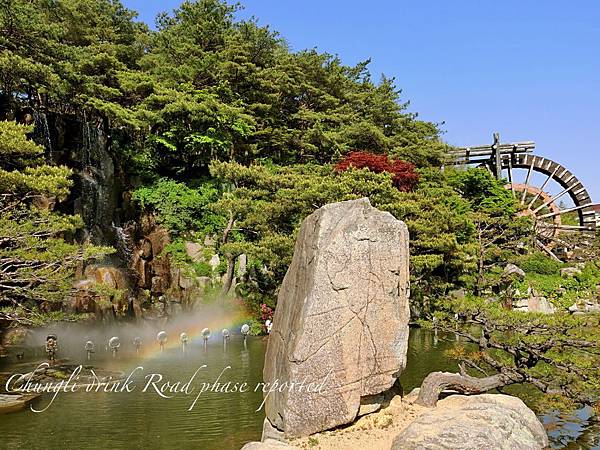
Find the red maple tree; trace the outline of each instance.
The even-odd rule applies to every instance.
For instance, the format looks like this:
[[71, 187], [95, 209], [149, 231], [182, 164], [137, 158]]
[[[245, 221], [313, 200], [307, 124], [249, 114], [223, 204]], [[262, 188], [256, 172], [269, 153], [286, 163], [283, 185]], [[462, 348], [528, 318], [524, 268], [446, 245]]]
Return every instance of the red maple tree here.
[[401, 191], [405, 192], [409, 192], [416, 186], [419, 181], [419, 175], [415, 170], [414, 164], [399, 160], [390, 160], [387, 155], [377, 154], [361, 151], [354, 151], [345, 156], [335, 167], [335, 171], [342, 172], [351, 167], [358, 169], [367, 168], [371, 171], [377, 173], [387, 172], [393, 174], [392, 181], [395, 187]]

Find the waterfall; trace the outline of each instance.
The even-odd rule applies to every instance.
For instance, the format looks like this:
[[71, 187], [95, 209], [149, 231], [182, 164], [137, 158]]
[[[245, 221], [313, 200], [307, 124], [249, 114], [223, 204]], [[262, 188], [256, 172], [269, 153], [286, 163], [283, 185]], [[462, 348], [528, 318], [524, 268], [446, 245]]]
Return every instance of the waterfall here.
[[132, 254], [132, 248], [130, 236], [126, 233], [123, 227], [117, 226], [113, 223], [112, 226], [115, 231], [117, 240], [116, 241], [116, 247], [119, 254], [125, 262], [129, 262], [131, 258]]
[[46, 114], [42, 112], [34, 111], [34, 140], [45, 147], [46, 152], [48, 157], [48, 160], [51, 164], [53, 161], [53, 151], [52, 144], [48, 122]]
[[82, 188], [82, 216], [87, 230], [91, 230], [97, 222], [97, 209], [99, 201], [101, 201], [99, 193], [100, 188], [92, 161], [92, 154], [94, 151], [94, 145], [97, 140], [93, 136], [95, 135], [94, 130], [88, 121], [83, 121], [82, 128], [81, 150], [82, 170], [81, 174]]
[[114, 162], [108, 150], [108, 140], [100, 122], [84, 120], [81, 124], [80, 133], [80, 148], [79, 159], [81, 166], [81, 170], [79, 174], [81, 183], [80, 212], [85, 225], [85, 230], [93, 243], [113, 245], [115, 234], [113, 228], [114, 215], [117, 205], [116, 200]]
[[85, 167], [92, 167], [92, 153], [99, 140], [98, 137], [98, 131], [95, 127], [93, 128], [88, 121], [84, 121], [82, 128], [82, 162]]

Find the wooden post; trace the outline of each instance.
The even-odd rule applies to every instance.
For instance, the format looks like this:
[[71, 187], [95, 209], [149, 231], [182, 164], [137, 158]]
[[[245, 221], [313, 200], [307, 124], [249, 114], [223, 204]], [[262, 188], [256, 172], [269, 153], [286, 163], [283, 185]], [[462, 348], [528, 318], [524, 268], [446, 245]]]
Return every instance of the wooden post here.
[[498, 180], [502, 177], [502, 172], [501, 153], [499, 149], [500, 139], [499, 134], [500, 133], [496, 132], [493, 134], [494, 142], [492, 145], [492, 159], [495, 169], [495, 175]]

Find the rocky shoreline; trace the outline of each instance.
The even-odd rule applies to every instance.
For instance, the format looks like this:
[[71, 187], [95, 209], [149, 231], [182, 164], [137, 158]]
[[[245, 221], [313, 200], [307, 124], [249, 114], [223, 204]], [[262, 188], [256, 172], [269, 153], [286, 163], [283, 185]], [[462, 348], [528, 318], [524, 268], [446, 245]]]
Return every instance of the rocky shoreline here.
[[19, 411], [27, 407], [31, 403], [38, 398], [39, 398], [40, 394], [0, 394], [0, 415]]
[[362, 417], [352, 424], [301, 438], [280, 441], [273, 439], [266, 439], [262, 442], [247, 443], [241, 450], [280, 450], [306, 449], [325, 450], [354, 449], [362, 448], [372, 450], [406, 450], [450, 448], [457, 450], [490, 448], [501, 449], [542, 449], [548, 445], [548, 439], [542, 425], [531, 410], [518, 398], [499, 394], [487, 394], [472, 396], [453, 395], [439, 401], [435, 408], [427, 408], [414, 404], [419, 390], [415, 390], [406, 397], [395, 396], [380, 411]]

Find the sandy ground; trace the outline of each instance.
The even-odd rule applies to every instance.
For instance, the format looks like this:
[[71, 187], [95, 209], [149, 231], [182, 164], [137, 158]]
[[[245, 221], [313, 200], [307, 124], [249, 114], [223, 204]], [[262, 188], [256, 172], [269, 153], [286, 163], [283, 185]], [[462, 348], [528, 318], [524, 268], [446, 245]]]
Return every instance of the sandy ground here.
[[427, 409], [410, 403], [414, 398], [403, 398], [396, 396], [391, 401], [389, 405], [378, 412], [363, 417], [353, 424], [349, 426], [316, 434], [309, 437], [290, 441], [289, 444], [301, 449], [322, 450], [389, 450], [394, 438], [417, 417]]

